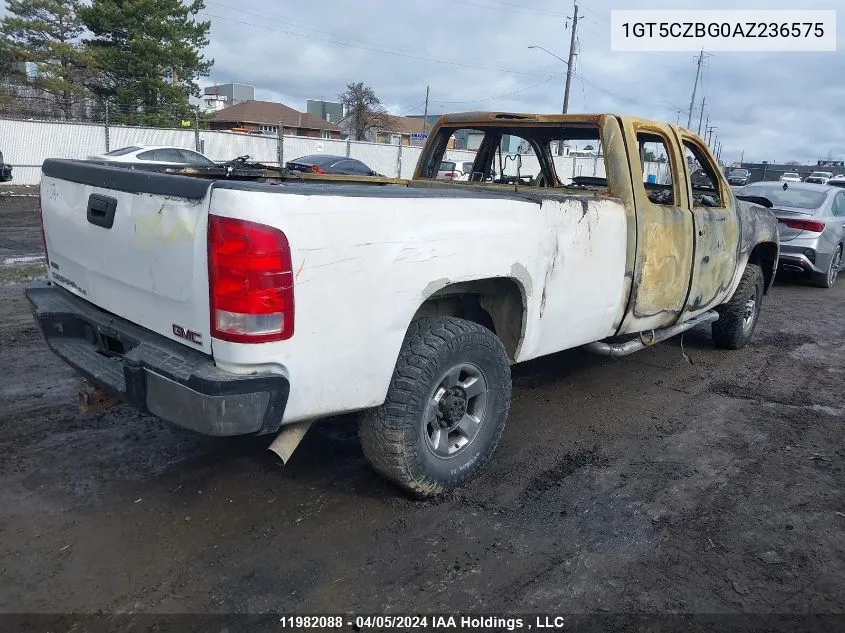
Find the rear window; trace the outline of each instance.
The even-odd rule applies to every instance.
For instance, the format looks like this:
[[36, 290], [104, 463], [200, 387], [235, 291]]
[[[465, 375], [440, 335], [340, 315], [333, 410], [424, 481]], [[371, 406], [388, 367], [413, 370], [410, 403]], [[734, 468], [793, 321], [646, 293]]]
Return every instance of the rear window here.
[[789, 187], [784, 190], [782, 184], [756, 184], [742, 188], [739, 193], [746, 195], [761, 196], [771, 201], [775, 207], [791, 207], [805, 209], [816, 209], [822, 206], [827, 196], [825, 192], [814, 191], [808, 188]]
[[439, 171], [454, 171], [456, 167], [456, 163], [448, 161], [441, 161]]
[[319, 154], [317, 155], [310, 155], [301, 157], [290, 162], [301, 164], [315, 164], [322, 167], [323, 166], [331, 165], [337, 162], [345, 159], [345, 157]]
[[746, 176], [749, 172], [746, 170], [742, 169], [738, 169], [730, 172], [730, 175], [735, 176]]
[[790, 177], [797, 178], [798, 176], [798, 174], [797, 173], [787, 172], [783, 174], [785, 178], [786, 177]]
[[106, 156], [122, 156], [142, 149], [141, 147], [135, 146], [130, 146], [110, 151], [103, 154]]
[[824, 172], [813, 172], [810, 177], [816, 177], [829, 178], [831, 174]]

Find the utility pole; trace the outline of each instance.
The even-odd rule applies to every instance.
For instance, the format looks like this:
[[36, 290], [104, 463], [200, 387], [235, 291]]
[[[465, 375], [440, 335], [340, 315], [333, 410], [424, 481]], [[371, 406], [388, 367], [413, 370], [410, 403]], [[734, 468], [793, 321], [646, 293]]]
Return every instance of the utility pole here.
[[690, 103], [688, 120], [687, 127], [689, 129], [691, 125], [692, 114], [694, 105], [697, 87], [698, 82], [700, 74], [701, 66], [703, 62], [703, 48], [698, 58], [696, 76]]
[[716, 129], [716, 127], [715, 126], [711, 126], [707, 128], [707, 143], [711, 148], [712, 150], [711, 139], [714, 143], [715, 141], [715, 137], [713, 137], [713, 133]]
[[576, 38], [576, 32], [578, 20], [578, 6], [576, 2], [574, 5], [574, 14], [573, 18], [569, 53], [567, 67], [567, 72], [564, 99], [562, 113], [565, 114], [568, 112], [568, 105], [570, 93], [571, 80], [573, 71], [573, 65], [575, 52]]
[[700, 135], [701, 133], [702, 118], [704, 113], [704, 109], [706, 101], [706, 97], [703, 97], [702, 99], [700, 115], [699, 118], [697, 134]]
[[[571, 87], [571, 80], [573, 71], [576, 41], [576, 34], [578, 19], [578, 6], [575, 2], [574, 9], [569, 52], [567, 64], [567, 72], [566, 77], [564, 99], [562, 107], [562, 114], [568, 114], [568, 106]], [[564, 140], [558, 140], [558, 156], [564, 155]]]
[[426, 92], [425, 107], [424, 111], [423, 126], [423, 132], [427, 132], [427, 116], [429, 101], [429, 96], [430, 86], [427, 85]]

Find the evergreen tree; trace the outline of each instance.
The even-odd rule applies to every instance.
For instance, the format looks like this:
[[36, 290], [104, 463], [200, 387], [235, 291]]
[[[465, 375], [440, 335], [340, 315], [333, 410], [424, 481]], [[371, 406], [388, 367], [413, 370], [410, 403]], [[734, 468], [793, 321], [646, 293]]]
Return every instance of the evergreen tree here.
[[0, 24], [2, 35], [0, 43], [0, 66], [10, 67], [12, 61], [34, 62], [38, 71], [34, 86], [51, 96], [66, 118], [72, 117], [74, 103], [86, 95], [85, 83], [89, 67], [89, 59], [80, 41], [84, 28], [79, 18], [80, 0], [8, 0], [7, 5], [9, 13]]
[[199, 22], [194, 18], [204, 7], [204, 0], [194, 0], [184, 3], [180, 0], [91, 0], [91, 5], [80, 10], [81, 17], [93, 37], [86, 42], [97, 70], [97, 76], [91, 87], [100, 100], [111, 107], [112, 119], [118, 122], [163, 126], [175, 125], [183, 118], [189, 118], [193, 110], [189, 103], [189, 96], [199, 96], [198, 77], [208, 74], [214, 61], [203, 57], [202, 50], [207, 44], [210, 22]]

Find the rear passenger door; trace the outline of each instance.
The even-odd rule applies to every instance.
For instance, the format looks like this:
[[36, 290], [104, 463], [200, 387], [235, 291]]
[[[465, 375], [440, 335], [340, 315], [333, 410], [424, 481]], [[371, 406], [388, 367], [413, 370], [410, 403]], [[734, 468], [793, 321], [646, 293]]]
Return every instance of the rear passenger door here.
[[[730, 194], [729, 187], [700, 139], [679, 129], [679, 136], [684, 152], [685, 181], [690, 210], [693, 218], [695, 247], [690, 290], [682, 318], [686, 320], [726, 300], [736, 271], [740, 237], [740, 225], [734, 197]], [[692, 185], [692, 175], [699, 168], [706, 174], [709, 185], [701, 184]]]
[[692, 216], [688, 205], [681, 154], [673, 132], [668, 125], [642, 123], [633, 119], [622, 119], [627, 140], [629, 168], [632, 176], [636, 218], [636, 255], [627, 312], [618, 334], [637, 332], [669, 326], [677, 322], [685, 306], [690, 283], [694, 245]]

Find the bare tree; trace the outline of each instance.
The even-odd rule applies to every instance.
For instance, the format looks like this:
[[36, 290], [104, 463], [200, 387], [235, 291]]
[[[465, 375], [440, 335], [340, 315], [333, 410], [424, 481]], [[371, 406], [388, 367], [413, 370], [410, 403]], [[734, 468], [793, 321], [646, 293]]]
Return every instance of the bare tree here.
[[347, 84], [346, 91], [340, 94], [339, 98], [345, 109], [350, 121], [350, 134], [354, 140], [365, 140], [368, 129], [384, 127], [388, 121], [387, 112], [372, 89], [361, 82]]

